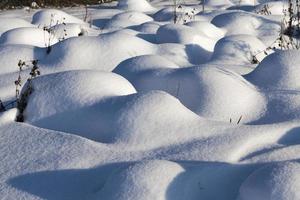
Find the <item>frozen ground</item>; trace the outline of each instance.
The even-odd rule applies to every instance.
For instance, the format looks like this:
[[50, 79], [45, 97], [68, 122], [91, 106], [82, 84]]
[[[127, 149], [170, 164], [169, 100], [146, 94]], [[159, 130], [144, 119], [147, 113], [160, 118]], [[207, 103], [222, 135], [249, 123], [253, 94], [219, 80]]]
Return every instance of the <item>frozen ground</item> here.
[[[0, 12], [0, 99], [6, 104], [15, 98], [15, 81], [18, 76], [18, 61], [38, 59], [42, 75], [32, 80], [33, 91], [24, 112], [25, 123], [15, 122], [17, 109], [10, 109], [0, 114], [0, 199], [97, 200], [288, 200], [300, 200], [300, 186], [300, 51], [292, 50], [261, 53], [278, 37], [282, 16], [282, 7], [287, 5], [283, 1], [248, 0], [239, 1], [229, 0], [207, 0], [205, 13], [197, 0], [186, 0], [184, 5], [178, 10], [179, 16], [177, 25], [173, 23], [172, 1], [162, 0], [119, 0], [121, 2], [89, 7], [88, 19], [92, 19], [92, 24], [84, 23], [85, 8], [67, 8], [60, 10], [13, 10]], [[271, 15], [256, 14], [266, 3], [269, 7]], [[251, 64], [252, 58], [256, 53], [259, 64]], [[21, 73], [24, 80], [29, 71], [25, 70]], [[50, 34], [42, 28], [46, 26], [52, 30]], [[47, 45], [52, 45], [51, 50], [47, 55]]]

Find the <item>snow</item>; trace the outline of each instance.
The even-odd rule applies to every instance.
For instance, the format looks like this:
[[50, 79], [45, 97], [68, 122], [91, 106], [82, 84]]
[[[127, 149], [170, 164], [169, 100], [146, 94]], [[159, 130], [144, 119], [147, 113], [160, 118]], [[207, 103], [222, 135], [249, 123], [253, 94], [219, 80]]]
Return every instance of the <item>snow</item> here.
[[[177, 8], [178, 18], [174, 25], [174, 2], [161, 0], [122, 0], [88, 7], [88, 23], [84, 21], [85, 7], [76, 7], [29, 10], [20, 9], [0, 11], [0, 99], [6, 110], [0, 106], [0, 199], [42, 199], [59, 200], [72, 199], [145, 200], [149, 199], [168, 200], [192, 200], [203, 199], [242, 200], [258, 199], [269, 200], [296, 200], [300, 198], [299, 188], [300, 112], [299, 51], [295, 50], [266, 49], [278, 38], [284, 1], [220, 0], [206, 0], [204, 13], [198, 0], [187, 0]], [[26, 83], [31, 69], [26, 67], [20, 72], [22, 85], [20, 89], [23, 95], [29, 85], [33, 89], [24, 105], [24, 123], [15, 121], [21, 110], [14, 104], [16, 89], [14, 83], [19, 75], [19, 59], [28, 63], [37, 60], [41, 75], [32, 79], [31, 84]], [[270, 16], [258, 13], [267, 5], [271, 12]]]
[[0, 44], [21, 44], [34, 46], [39, 47], [46, 47], [50, 45], [52, 45], [58, 42], [58, 39], [53, 35], [48, 33], [48, 32], [41, 29], [35, 28], [31, 28], [27, 27], [25, 28], [18, 28], [11, 30], [8, 31], [2, 34], [0, 40]]
[[19, 18], [5, 17], [1, 17], [0, 22], [0, 32], [1, 34], [9, 30], [11, 30], [15, 28], [28, 27], [33, 27], [35, 26], [25, 20]]
[[84, 24], [84, 22], [83, 21], [64, 12], [59, 10], [51, 9], [47, 9], [49, 10], [42, 10], [35, 13], [32, 18], [32, 24], [38, 25], [40, 27], [49, 26], [53, 26], [58, 24], [67, 23], [71, 23]]
[[257, 170], [247, 178], [245, 182], [242, 185], [240, 191], [240, 200], [245, 200], [254, 198], [258, 200], [263, 200], [276, 199], [280, 200], [285, 199], [299, 199], [300, 195], [298, 188], [299, 188], [299, 174], [300, 170], [299, 163], [295, 162], [282, 162], [284, 163], [274, 164], [270, 166], [262, 167]]
[[138, 25], [148, 22], [153, 21], [153, 19], [149, 16], [143, 13], [138, 12], [134, 11], [126, 11], [128, 12], [123, 12], [114, 16], [106, 23], [105, 28], [106, 29], [112, 29], [119, 30], [122, 28]]
[[157, 36], [157, 41], [160, 43], [171, 43], [188, 44], [192, 44], [197, 45], [204, 49], [205, 50], [209, 51], [213, 51], [214, 45], [216, 41], [212, 40], [214, 39], [209, 38], [203, 34], [200, 34], [196, 31], [188, 26], [176, 24], [166, 24], [168, 25], [161, 26], [157, 31], [156, 38]]
[[151, 12], [155, 10], [155, 8], [146, 0], [141, 0], [137, 1], [133, 0], [120, 0], [118, 3], [117, 7], [120, 9], [122, 9], [134, 11], [147, 12]]
[[[176, 163], [168, 161], [155, 160], [147, 161], [135, 164], [129, 166], [124, 169], [120, 170], [110, 177], [102, 190], [97, 194], [95, 199], [109, 199], [117, 200], [130, 199], [134, 200], [143, 199], [164, 199], [161, 197], [167, 196], [173, 199], [177, 199], [179, 198], [177, 193], [168, 194], [168, 186], [172, 183], [173, 179], [180, 174], [184, 172], [183, 167]], [[151, 177], [150, 179], [145, 177]]]
[[300, 72], [298, 72], [299, 68], [299, 62], [298, 58], [299, 52], [295, 50], [288, 51], [279, 51], [271, 55], [264, 59], [262, 63], [257, 66], [257, 68], [247, 75], [252, 82], [260, 87], [264, 89], [273, 90], [299, 90], [300, 84], [297, 76]]

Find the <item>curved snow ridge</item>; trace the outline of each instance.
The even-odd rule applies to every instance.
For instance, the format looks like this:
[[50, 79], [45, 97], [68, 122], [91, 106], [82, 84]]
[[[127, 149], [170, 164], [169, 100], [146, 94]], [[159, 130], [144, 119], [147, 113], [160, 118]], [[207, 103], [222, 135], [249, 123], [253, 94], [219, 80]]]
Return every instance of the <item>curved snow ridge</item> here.
[[135, 11], [146, 12], [154, 12], [156, 9], [146, 0], [137, 0], [139, 1], [133, 0], [119, 0], [118, 3], [117, 7], [120, 9]]
[[300, 145], [298, 144], [287, 146], [288, 144], [282, 145], [284, 144], [280, 144], [276, 146], [260, 153], [261, 154], [258, 154], [250, 155], [241, 161], [244, 163], [261, 163], [280, 162], [294, 160], [299, 160], [300, 158], [299, 154], [298, 153], [300, 149]]
[[36, 28], [26, 27], [24, 28], [18, 28], [10, 30], [2, 34], [0, 38], [0, 44], [13, 44], [30, 45], [38, 47], [45, 47], [50, 46], [58, 42], [58, 38], [56, 38], [56, 36], [52, 34], [50, 34], [42, 29]]
[[32, 24], [38, 25], [40, 27], [49, 27], [54, 26], [60, 24], [67, 23], [86, 24], [84, 21], [66, 13], [60, 10], [52, 9], [43, 9], [45, 10], [41, 10], [35, 13], [32, 18]]
[[[162, 65], [154, 64], [152, 68], [150, 64], [141, 64], [148, 61], [148, 57], [144, 56], [130, 59], [121, 63], [114, 71], [129, 80], [135, 87], [138, 91], [161, 90], [168, 92], [180, 100], [183, 104], [194, 112], [203, 117], [215, 120], [228, 122], [232, 119], [239, 119], [242, 115], [242, 123], [246, 123], [257, 120], [264, 114], [267, 102], [263, 94], [258, 91], [255, 87], [241, 76], [235, 73], [218, 68], [210, 67], [198, 67], [178, 69], [171, 68], [172, 63], [166, 62]], [[226, 91], [231, 90], [230, 94]], [[157, 68], [157, 66], [162, 66]]]
[[163, 160], [151, 160], [147, 161], [143, 161], [132, 164], [119, 170], [110, 176], [106, 182], [103, 188], [92, 197], [88, 198], [95, 199], [120, 200], [137, 200], [144, 199], [142, 200], [165, 199], [167, 196], [173, 199], [182, 199], [179, 197], [184, 197], [179, 192], [175, 192], [171, 194], [172, 196], [168, 193], [168, 189], [176, 177], [185, 171], [183, 167], [178, 164], [174, 162]]
[[[268, 125], [258, 125], [256, 126], [230, 124], [213, 123], [212, 121], [208, 121], [205, 126], [199, 126], [199, 134], [190, 135], [189, 140], [183, 140], [179, 143], [173, 143], [168, 146], [163, 146], [152, 150], [153, 154], [153, 157], [162, 157], [171, 160], [202, 161], [217, 162], [240, 163], [247, 164], [265, 162], [276, 158], [273, 156], [268, 159], [267, 154], [265, 156], [263, 152], [268, 152], [270, 146], [270, 155], [274, 150], [274, 155], [278, 155], [278, 160], [283, 159], [285, 156], [290, 155], [285, 159], [296, 159], [300, 156], [296, 154], [295, 150], [299, 148], [293, 149], [286, 149], [286, 151], [279, 151], [275, 153], [277, 149], [272, 147], [282, 147], [282, 139], [288, 136], [291, 129], [297, 128], [297, 123], [287, 123]], [[207, 132], [207, 135], [201, 135], [200, 132]], [[297, 138], [295, 135], [293, 138]], [[268, 160], [263, 160], [265, 158]]]
[[279, 200], [292, 199], [299, 199], [300, 197], [299, 189], [300, 185], [300, 164], [297, 162], [281, 162], [283, 163], [270, 164], [265, 166], [258, 169], [249, 176], [240, 187], [239, 196], [238, 200], [248, 200], [252, 199], [263, 200], [270, 200], [275, 199]]
[[157, 48], [156, 46], [146, 41], [135, 36], [123, 33], [118, 32], [109, 33], [103, 34], [97, 37], [84, 37], [70, 38], [59, 43], [53, 46], [52, 47], [51, 53], [42, 60], [41, 63], [49, 67], [54, 67], [61, 70], [66, 69], [66, 70], [75, 69], [94, 69], [106, 71], [111, 71], [122, 61], [135, 56], [142, 55], [151, 54], [155, 52]]

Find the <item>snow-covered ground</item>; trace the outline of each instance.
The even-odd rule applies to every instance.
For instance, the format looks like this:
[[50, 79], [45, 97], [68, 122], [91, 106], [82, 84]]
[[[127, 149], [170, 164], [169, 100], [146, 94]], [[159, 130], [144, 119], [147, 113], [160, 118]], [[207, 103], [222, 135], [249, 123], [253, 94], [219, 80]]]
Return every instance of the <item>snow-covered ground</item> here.
[[[19, 73], [18, 61], [37, 60], [41, 75], [31, 81], [33, 90], [29, 97], [24, 113], [25, 123], [14, 121], [19, 112], [15, 107], [0, 113], [0, 199], [97, 200], [296, 200], [300, 200], [300, 50], [268, 50], [267, 55], [263, 52], [279, 37], [280, 22], [283, 17], [282, 8], [287, 6], [286, 1], [248, 0], [206, 0], [205, 13], [197, 0], [185, 0], [177, 10], [178, 17], [175, 25], [171, 0], [122, 0], [113, 3], [91, 6], [85, 18], [85, 7], [41, 10], [12, 10], [0, 12], [0, 100], [6, 105], [15, 99], [15, 82]], [[23, 87], [28, 76], [30, 68], [21, 72]], [[265, 15], [260, 13], [266, 4], [271, 14]], [[253, 63], [253, 54], [258, 59]]]

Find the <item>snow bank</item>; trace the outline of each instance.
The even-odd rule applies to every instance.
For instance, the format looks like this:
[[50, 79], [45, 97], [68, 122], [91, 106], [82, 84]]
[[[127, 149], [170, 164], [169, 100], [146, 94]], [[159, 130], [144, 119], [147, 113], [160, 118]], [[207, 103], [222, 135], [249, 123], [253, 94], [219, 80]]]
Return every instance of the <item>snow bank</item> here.
[[3, 44], [19, 44], [30, 45], [40, 47], [47, 47], [48, 45], [52, 45], [58, 42], [58, 40], [55, 35], [51, 34], [50, 34], [42, 29], [26, 27], [27, 28], [18, 28], [10, 30], [2, 34], [0, 38], [0, 43]]
[[300, 73], [299, 68], [299, 52], [296, 50], [290, 50], [286, 51], [279, 51], [272, 54], [266, 57], [257, 67], [253, 72], [247, 75], [247, 79], [259, 87], [263, 89], [270, 90], [299, 90], [300, 86], [298, 75], [296, 75]]
[[147, 0], [120, 0], [118, 3], [117, 7], [120, 9], [131, 10], [142, 12], [152, 12], [156, 10]]
[[[151, 160], [137, 163], [120, 170], [112, 175], [106, 183], [102, 190], [98, 193], [94, 199], [121, 200], [142, 200], [165, 199], [168, 194], [168, 187], [172, 182], [179, 174], [184, 172], [184, 170], [179, 164], [169, 161]], [[174, 196], [169, 198], [176, 199], [176, 193]]]
[[252, 199], [261, 200], [270, 200], [274, 199], [278, 200], [295, 199], [299, 199], [300, 197], [299, 186], [300, 188], [300, 167], [299, 163], [293, 162], [285, 162], [281, 163], [268, 165], [257, 170], [252, 174], [247, 179], [242, 185], [240, 189], [240, 193], [239, 200], [248, 200]]

